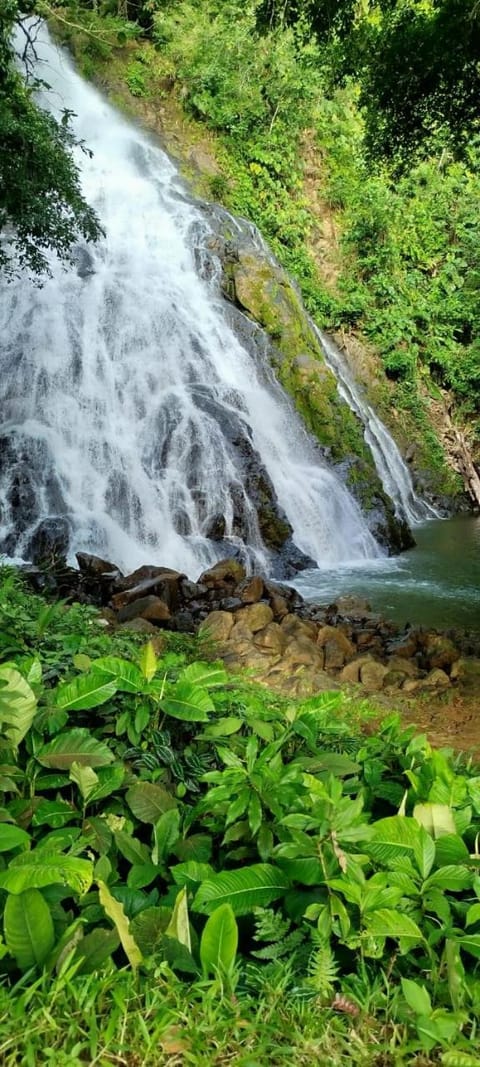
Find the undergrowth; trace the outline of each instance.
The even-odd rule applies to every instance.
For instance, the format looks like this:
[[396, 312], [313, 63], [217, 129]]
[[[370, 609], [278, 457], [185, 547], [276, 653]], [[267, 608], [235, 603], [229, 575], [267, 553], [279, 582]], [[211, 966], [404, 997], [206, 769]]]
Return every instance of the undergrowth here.
[[[190, 637], [143, 645], [126, 631], [102, 632], [95, 610], [77, 605], [49, 605], [26, 591], [13, 571], [0, 572], [0, 631], [3, 636], [0, 676], [0, 905], [4, 932], [0, 947], [0, 1047], [3, 1063], [245, 1064], [343, 1062], [394, 1064], [441, 1061], [447, 1067], [479, 1067], [471, 1049], [477, 1030], [480, 1001], [480, 854], [480, 778], [475, 767], [448, 751], [437, 751], [392, 716], [370, 736], [361, 727], [372, 708], [352, 704], [338, 691], [294, 702], [228, 674]], [[12, 1033], [11, 1018], [26, 1022]]]

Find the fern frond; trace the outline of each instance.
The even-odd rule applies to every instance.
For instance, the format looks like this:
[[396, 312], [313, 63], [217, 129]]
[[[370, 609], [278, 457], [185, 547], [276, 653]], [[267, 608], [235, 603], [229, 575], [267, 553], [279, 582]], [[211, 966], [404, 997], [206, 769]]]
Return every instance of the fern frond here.
[[338, 966], [330, 946], [325, 942], [314, 949], [311, 954], [308, 965], [308, 985], [314, 989], [317, 996], [322, 999], [326, 999], [331, 997], [334, 989], [334, 985], [337, 980]]

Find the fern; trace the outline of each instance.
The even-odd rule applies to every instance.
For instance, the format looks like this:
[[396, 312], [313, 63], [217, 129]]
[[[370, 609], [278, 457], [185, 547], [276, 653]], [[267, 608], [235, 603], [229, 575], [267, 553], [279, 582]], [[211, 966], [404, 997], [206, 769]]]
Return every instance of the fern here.
[[261, 948], [253, 951], [252, 955], [259, 960], [272, 961], [288, 956], [294, 958], [296, 951], [306, 938], [302, 929], [291, 930], [292, 922], [288, 919], [284, 919], [281, 914], [270, 908], [257, 908], [255, 912], [255, 925], [256, 931], [253, 939], [258, 942], [270, 942]]
[[317, 932], [313, 931], [313, 940], [317, 942], [310, 956], [308, 963], [308, 977], [307, 984], [321, 1000], [326, 1000], [332, 997], [338, 972], [338, 966], [330, 946], [325, 940], [320, 938]]

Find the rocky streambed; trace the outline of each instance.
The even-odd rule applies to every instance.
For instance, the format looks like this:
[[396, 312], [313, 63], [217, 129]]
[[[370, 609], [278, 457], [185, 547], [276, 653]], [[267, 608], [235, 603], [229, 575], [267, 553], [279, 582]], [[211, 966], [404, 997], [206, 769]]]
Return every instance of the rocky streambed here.
[[358, 692], [404, 698], [428, 693], [437, 695], [448, 690], [477, 687], [480, 676], [480, 637], [408, 626], [401, 628], [372, 612], [366, 600], [345, 596], [328, 605], [307, 604], [295, 589], [255, 574], [248, 577], [241, 562], [228, 558], [217, 563], [195, 580], [171, 568], [145, 565], [125, 576], [113, 563], [85, 553], [77, 553], [78, 571], [59, 561], [49, 568], [26, 568], [24, 574], [37, 591], [99, 606], [107, 626], [124, 628], [150, 635], [163, 629], [204, 635], [230, 670], [247, 669], [256, 681], [300, 698], [347, 685], [360, 687]]

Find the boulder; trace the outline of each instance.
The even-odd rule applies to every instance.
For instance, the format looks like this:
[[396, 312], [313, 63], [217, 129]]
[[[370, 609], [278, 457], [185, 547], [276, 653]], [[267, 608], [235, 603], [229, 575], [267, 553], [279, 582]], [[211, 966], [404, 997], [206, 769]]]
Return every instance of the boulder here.
[[273, 613], [269, 605], [262, 602], [248, 605], [236, 612], [236, 622], [242, 622], [252, 633], [261, 630], [273, 621]]
[[323, 670], [324, 664], [324, 659], [323, 650], [318, 647], [314, 641], [307, 637], [301, 635], [296, 638], [292, 638], [288, 643], [283, 656], [283, 663], [287, 672], [289, 668], [294, 668], [300, 666], [311, 668], [315, 670]]
[[287, 602], [284, 597], [277, 595], [273, 595], [270, 599], [270, 605], [272, 609], [275, 621], [282, 620], [289, 611]]
[[234, 623], [234, 616], [230, 613], [222, 611], [214, 611], [209, 613], [200, 625], [199, 632], [208, 635], [208, 637], [220, 643], [226, 642], [230, 636]]
[[374, 660], [370, 660], [362, 665], [360, 669], [360, 676], [361, 684], [367, 692], [373, 692], [382, 690], [385, 678], [388, 673], [388, 668], [382, 664]]
[[118, 613], [118, 621], [122, 623], [138, 617], [142, 617], [151, 621], [167, 621], [171, 616], [168, 606], [159, 597], [151, 596], [141, 597], [125, 605]]
[[168, 606], [171, 612], [175, 611], [180, 601], [180, 590], [179, 583], [182, 576], [180, 572], [171, 571], [158, 573], [155, 577], [146, 578], [137, 584], [113, 595], [111, 600], [114, 610], [119, 611], [142, 596], [153, 595], [163, 600]]
[[420, 674], [420, 670], [414, 661], [405, 658], [401, 656], [389, 656], [387, 663], [389, 671], [400, 672], [406, 676], [412, 678], [418, 678]]
[[281, 627], [276, 622], [271, 622], [263, 629], [255, 633], [254, 640], [255, 645], [262, 649], [268, 649], [280, 655], [282, 655], [287, 645], [287, 638]]
[[353, 660], [344, 666], [339, 675], [339, 679], [341, 683], [356, 684], [360, 682], [360, 669], [362, 664], [362, 660]]
[[352, 596], [344, 596], [337, 598], [336, 605], [339, 615], [345, 616], [349, 616], [356, 619], [362, 618], [371, 612], [371, 606], [367, 600], [363, 598]]
[[446, 672], [438, 668], [435, 668], [428, 673], [424, 678], [420, 680], [421, 689], [432, 689], [448, 687], [451, 684], [450, 679]]
[[317, 643], [320, 648], [324, 648], [325, 652], [325, 669], [341, 668], [355, 653], [355, 649], [352, 643], [342, 630], [332, 626], [325, 625], [318, 630]]
[[256, 603], [261, 600], [264, 592], [264, 584], [263, 579], [259, 576], [253, 576], [240, 582], [235, 591], [237, 597], [245, 604], [249, 604]]
[[150, 565], [143, 565], [131, 573], [117, 580], [116, 587], [119, 592], [123, 590], [133, 589], [143, 583], [158, 577], [169, 575], [175, 576], [178, 578], [185, 578], [186, 576], [177, 571], [167, 567], [154, 566]]
[[71, 532], [69, 520], [64, 515], [45, 519], [38, 524], [25, 549], [25, 556], [35, 564], [47, 562], [54, 560], [65, 559], [68, 553]]
[[209, 587], [214, 587], [221, 586], [226, 581], [235, 585], [244, 580], [246, 575], [244, 566], [236, 560], [232, 559], [225, 559], [218, 562], [208, 570], [203, 573], [198, 580], [199, 584]]
[[317, 636], [318, 628], [314, 622], [305, 619], [301, 619], [295, 615], [289, 612], [282, 620], [280, 625], [285, 634], [290, 637], [299, 637], [303, 636], [315, 641]]
[[89, 577], [98, 578], [104, 577], [113, 578], [121, 577], [121, 573], [119, 569], [116, 565], [97, 556], [82, 552], [78, 552], [76, 555], [77, 562], [81, 573]]
[[448, 671], [452, 666], [460, 657], [460, 652], [449, 638], [439, 634], [433, 633], [428, 633], [422, 643], [424, 654], [430, 668], [439, 668]]
[[119, 629], [150, 634], [158, 633], [156, 627], [149, 621], [140, 617], [139, 617], [120, 623]]

